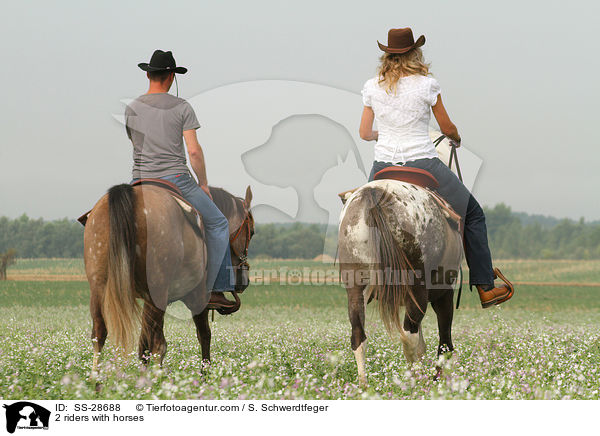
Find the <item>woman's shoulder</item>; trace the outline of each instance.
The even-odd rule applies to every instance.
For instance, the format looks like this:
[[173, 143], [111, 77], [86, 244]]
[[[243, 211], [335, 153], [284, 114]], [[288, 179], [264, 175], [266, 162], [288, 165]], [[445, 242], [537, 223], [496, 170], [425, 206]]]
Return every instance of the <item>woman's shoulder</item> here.
[[374, 88], [379, 86], [379, 78], [378, 76], [374, 76], [369, 79], [364, 83], [363, 88], [364, 89]]
[[438, 83], [437, 79], [430, 75], [426, 75], [416, 74], [412, 76], [407, 76], [414, 78], [415, 81], [426, 84], [431, 84]]

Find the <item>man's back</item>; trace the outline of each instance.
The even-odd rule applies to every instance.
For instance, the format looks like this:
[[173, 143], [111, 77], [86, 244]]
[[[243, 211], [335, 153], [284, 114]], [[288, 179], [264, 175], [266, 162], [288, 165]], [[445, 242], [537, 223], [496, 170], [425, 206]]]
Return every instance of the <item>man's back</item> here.
[[192, 108], [185, 100], [166, 93], [154, 93], [142, 95], [129, 104], [125, 112], [125, 120], [127, 133], [133, 144], [133, 178], [156, 178], [188, 172], [183, 141], [183, 131], [199, 128], [199, 124]]

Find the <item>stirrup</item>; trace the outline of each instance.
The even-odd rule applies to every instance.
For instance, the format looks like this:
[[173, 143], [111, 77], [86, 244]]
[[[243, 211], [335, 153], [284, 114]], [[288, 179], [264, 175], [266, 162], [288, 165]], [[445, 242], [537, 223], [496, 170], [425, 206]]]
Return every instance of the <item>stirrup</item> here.
[[498, 278], [504, 282], [507, 286], [510, 291], [508, 295], [504, 298], [495, 303], [495, 304], [499, 304], [506, 301], [512, 297], [514, 293], [514, 287], [512, 283], [504, 276], [498, 268], [494, 267], [493, 271], [494, 273], [494, 279]]
[[224, 315], [229, 315], [236, 312], [240, 309], [241, 305], [241, 301], [238, 295], [238, 291], [230, 291], [234, 297], [235, 299], [235, 305], [232, 307], [224, 308], [226, 307], [212, 309], [213, 311], [213, 320], [214, 318], [214, 311], [217, 311], [219, 314]]

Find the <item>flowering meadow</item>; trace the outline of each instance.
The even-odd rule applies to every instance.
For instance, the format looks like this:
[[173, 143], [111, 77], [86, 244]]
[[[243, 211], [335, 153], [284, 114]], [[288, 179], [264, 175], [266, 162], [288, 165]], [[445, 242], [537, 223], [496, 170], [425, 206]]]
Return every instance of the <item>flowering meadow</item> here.
[[454, 355], [442, 360], [445, 375], [439, 380], [434, 380], [438, 336], [435, 315], [429, 307], [423, 325], [428, 350], [424, 361], [410, 366], [406, 363], [398, 340], [387, 335], [374, 308], [369, 307], [367, 318], [367, 371], [370, 385], [364, 389], [358, 386], [356, 366], [350, 344], [345, 291], [337, 285], [307, 286], [262, 285], [249, 287], [242, 297], [242, 308], [238, 313], [225, 317], [217, 315], [212, 323], [212, 363], [202, 363], [193, 323], [181, 306], [175, 305], [166, 317], [165, 328], [168, 350], [162, 367], [155, 363], [146, 368], [139, 364], [135, 353], [123, 355], [113, 348], [109, 339], [102, 355], [99, 392], [90, 376], [92, 362], [91, 323], [88, 307], [89, 290], [86, 282], [74, 281], [0, 281], [0, 399], [414, 399], [600, 399], [600, 289], [592, 287], [556, 287], [520, 286], [512, 300], [503, 305], [484, 310], [479, 308], [476, 294], [463, 290], [461, 309], [455, 312], [453, 329]]

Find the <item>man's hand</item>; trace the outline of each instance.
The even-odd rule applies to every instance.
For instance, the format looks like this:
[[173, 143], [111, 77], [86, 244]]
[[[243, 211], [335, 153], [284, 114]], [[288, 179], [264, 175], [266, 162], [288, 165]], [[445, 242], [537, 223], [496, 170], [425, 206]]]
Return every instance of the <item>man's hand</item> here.
[[212, 196], [209, 189], [207, 185], [199, 185], [202, 190], [206, 193], [211, 200], [213, 200]]

